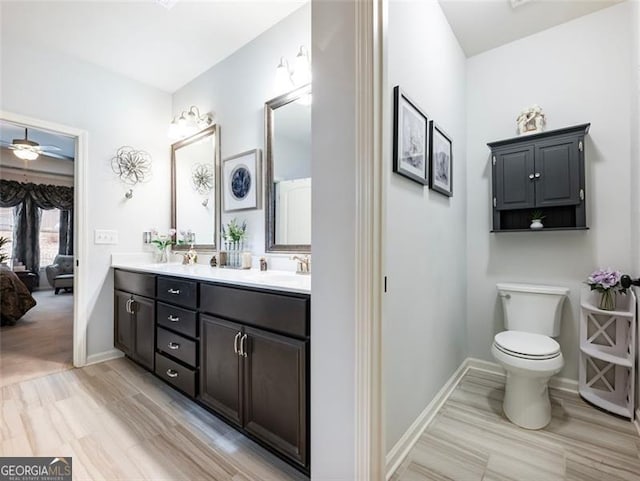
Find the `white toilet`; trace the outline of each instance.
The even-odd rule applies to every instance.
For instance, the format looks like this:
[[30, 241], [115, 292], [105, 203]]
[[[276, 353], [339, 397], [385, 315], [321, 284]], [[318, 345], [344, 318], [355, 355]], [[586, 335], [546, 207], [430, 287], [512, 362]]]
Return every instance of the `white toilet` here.
[[503, 305], [506, 330], [495, 335], [492, 351], [494, 358], [503, 366], [507, 374], [503, 407], [505, 415], [515, 424], [528, 429], [540, 429], [547, 425], [551, 418], [551, 409], [548, 392], [548, 380], [560, 371], [564, 363], [559, 344], [552, 338], [559, 335], [563, 301], [570, 291], [566, 288], [550, 286], [508, 283], [500, 283], [496, 285]]

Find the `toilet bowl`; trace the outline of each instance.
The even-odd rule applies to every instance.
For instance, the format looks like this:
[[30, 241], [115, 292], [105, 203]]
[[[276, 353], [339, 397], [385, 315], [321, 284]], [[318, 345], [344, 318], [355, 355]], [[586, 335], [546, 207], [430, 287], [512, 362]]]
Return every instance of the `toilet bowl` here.
[[504, 331], [495, 336], [492, 348], [492, 354], [505, 370], [507, 375], [503, 405], [503, 410], [508, 419], [516, 425], [529, 429], [540, 429], [546, 426], [551, 418], [551, 407], [548, 392], [548, 383], [550, 378], [562, 369], [564, 362], [560, 347], [556, 341], [547, 336], [517, 331]]
[[529, 429], [540, 429], [547, 425], [551, 419], [551, 408], [548, 391], [548, 383], [550, 378], [562, 369], [564, 361], [559, 344], [551, 337], [558, 337], [560, 330], [561, 308], [569, 290], [563, 287], [502, 283], [497, 286], [504, 310], [506, 330], [495, 335], [491, 351], [493, 356], [502, 366], [507, 373], [503, 410], [508, 419], [516, 425]]

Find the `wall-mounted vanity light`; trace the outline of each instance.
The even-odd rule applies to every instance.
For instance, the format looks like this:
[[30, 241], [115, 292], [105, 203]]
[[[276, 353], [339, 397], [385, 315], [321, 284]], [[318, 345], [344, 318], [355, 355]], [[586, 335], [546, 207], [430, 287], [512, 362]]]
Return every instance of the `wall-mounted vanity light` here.
[[192, 106], [186, 111], [182, 111], [179, 116], [174, 117], [169, 127], [168, 135], [171, 140], [177, 140], [188, 137], [212, 125], [213, 123], [213, 115], [210, 113], [200, 114], [198, 107]]
[[311, 66], [308, 51], [305, 46], [300, 46], [298, 53], [295, 58], [292, 67], [285, 57], [281, 57], [280, 62], [276, 69], [276, 79], [275, 79], [277, 94], [285, 93], [307, 84], [311, 82]]

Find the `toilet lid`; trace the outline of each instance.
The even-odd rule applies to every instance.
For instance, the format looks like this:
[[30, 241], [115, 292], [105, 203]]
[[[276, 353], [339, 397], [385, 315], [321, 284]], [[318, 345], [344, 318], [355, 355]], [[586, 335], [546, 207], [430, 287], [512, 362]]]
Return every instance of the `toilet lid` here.
[[547, 359], [555, 357], [560, 354], [560, 346], [555, 340], [545, 335], [516, 331], [504, 331], [495, 335], [494, 341], [498, 348], [508, 354], [529, 359]]

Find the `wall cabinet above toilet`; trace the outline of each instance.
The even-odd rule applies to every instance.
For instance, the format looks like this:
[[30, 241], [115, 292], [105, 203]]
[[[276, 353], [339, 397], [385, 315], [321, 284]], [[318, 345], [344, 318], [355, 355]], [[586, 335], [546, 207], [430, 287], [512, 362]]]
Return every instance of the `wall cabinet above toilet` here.
[[582, 124], [576, 126], [488, 143], [491, 150], [493, 197], [493, 232], [516, 231], [529, 230], [534, 211], [540, 211], [544, 217], [544, 230], [553, 230], [586, 229], [585, 188], [585, 146], [584, 137], [588, 132], [590, 124]]

